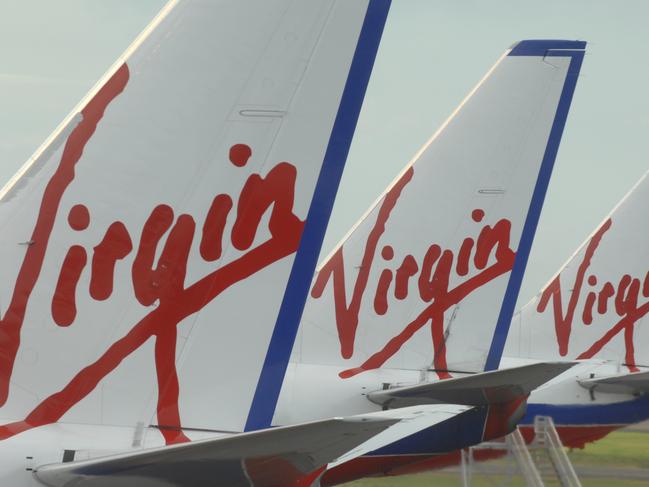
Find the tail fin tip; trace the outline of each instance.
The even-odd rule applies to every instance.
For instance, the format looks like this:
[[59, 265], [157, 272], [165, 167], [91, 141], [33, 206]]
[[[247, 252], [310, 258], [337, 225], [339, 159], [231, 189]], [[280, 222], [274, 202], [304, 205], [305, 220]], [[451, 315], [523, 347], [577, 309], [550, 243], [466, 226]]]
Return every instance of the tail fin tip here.
[[583, 51], [586, 47], [586, 41], [553, 39], [530, 39], [528, 40], [522, 40], [512, 45], [508, 54], [508, 56], [545, 56], [548, 51], [557, 50], [578, 50]]

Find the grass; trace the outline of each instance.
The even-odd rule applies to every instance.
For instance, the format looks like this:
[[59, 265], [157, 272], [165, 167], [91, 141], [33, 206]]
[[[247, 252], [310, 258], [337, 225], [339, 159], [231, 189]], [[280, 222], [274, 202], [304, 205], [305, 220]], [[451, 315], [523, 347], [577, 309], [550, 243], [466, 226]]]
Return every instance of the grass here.
[[[395, 477], [365, 479], [346, 484], [345, 487], [458, 487], [462, 485], [460, 478], [457, 474], [443, 473], [423, 474]], [[488, 477], [484, 476], [474, 477], [471, 487], [526, 487], [525, 483], [520, 477], [510, 478], [506, 476], [493, 475]], [[610, 487], [613, 479], [599, 478], [589, 478], [581, 479], [583, 487]], [[647, 487], [647, 482], [642, 480], [615, 480], [615, 487]], [[546, 487], [560, 486], [559, 482], [546, 482]]]
[[[394, 477], [365, 479], [346, 484], [345, 487], [450, 487], [457, 487], [461, 485], [460, 477], [456, 474], [446, 473], [438, 473], [434, 474], [422, 474]], [[474, 487], [488, 487], [499, 486], [524, 487], [525, 483], [519, 478], [515, 479], [515, 483], [507, 483], [509, 479], [505, 476], [491, 476], [487, 477], [475, 477], [471, 485]]]
[[[589, 444], [582, 450], [574, 450], [569, 452], [574, 468], [612, 468], [611, 478], [587, 478], [582, 475], [581, 482], [584, 487], [603, 487], [613, 485], [617, 487], [633, 487], [648, 486], [647, 480], [630, 480], [617, 478], [615, 469], [649, 469], [649, 433], [617, 431], [594, 443]], [[374, 478], [369, 478], [346, 484], [345, 487], [456, 487], [462, 485], [459, 473], [453, 472], [436, 471], [429, 473], [396, 477]], [[472, 483], [472, 487], [488, 487], [503, 486], [516, 487], [525, 485], [523, 479], [517, 475], [511, 477], [506, 475], [480, 474], [480, 464], [476, 465]], [[495, 460], [501, 465], [508, 465], [507, 460]], [[560, 484], [553, 482], [546, 482], [548, 487]]]
[[618, 467], [634, 467], [638, 468], [649, 469], [649, 434], [641, 432], [632, 432], [618, 431], [610, 434], [601, 440], [587, 445], [585, 449], [581, 450], [575, 450], [568, 453], [574, 465], [596, 466], [601, 467], [609, 466]]

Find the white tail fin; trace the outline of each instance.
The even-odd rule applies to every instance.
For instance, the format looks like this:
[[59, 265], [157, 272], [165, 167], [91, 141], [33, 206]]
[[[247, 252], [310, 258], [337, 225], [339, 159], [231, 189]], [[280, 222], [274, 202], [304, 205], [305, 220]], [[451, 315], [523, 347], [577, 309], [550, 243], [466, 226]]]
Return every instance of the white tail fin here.
[[326, 261], [320, 266], [303, 318], [301, 343], [293, 357], [300, 362], [341, 366], [343, 379], [379, 367], [418, 369], [433, 367], [442, 378], [452, 371], [480, 371], [498, 366], [543, 201], [582, 61], [585, 43], [574, 41], [523, 41], [508, 50]]
[[637, 370], [636, 365], [649, 366], [649, 328], [644, 326], [649, 310], [649, 234], [645, 228], [646, 215], [649, 199], [649, 178], [646, 173], [641, 180], [582, 245], [544, 289], [515, 316], [510, 337], [507, 344], [507, 355], [547, 359], [558, 358], [579, 359], [596, 358], [610, 360], [627, 365], [631, 371]]
[[298, 324], [389, 6], [385, 1], [188, 1], [171, 2], [104, 79], [0, 194], [0, 260], [4, 278], [0, 294], [0, 417], [16, 422], [0, 428], [0, 440], [26, 429], [58, 421], [127, 425], [142, 421], [160, 426], [168, 442], [184, 440], [179, 427], [237, 430], [269, 424]]

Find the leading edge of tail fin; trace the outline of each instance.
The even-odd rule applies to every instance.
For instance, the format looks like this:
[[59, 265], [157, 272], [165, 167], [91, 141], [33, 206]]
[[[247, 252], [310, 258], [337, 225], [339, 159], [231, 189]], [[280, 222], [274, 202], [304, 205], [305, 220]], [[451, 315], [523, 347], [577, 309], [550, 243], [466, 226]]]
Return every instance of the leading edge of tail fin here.
[[522, 41], [507, 51], [329, 257], [320, 266], [302, 319], [301, 336], [293, 358], [296, 362], [336, 366], [343, 379], [377, 368], [433, 369], [444, 379], [453, 371], [486, 371], [498, 367], [517, 296], [584, 54], [585, 41]]
[[[0, 286], [0, 419], [0, 441], [28, 429], [59, 421], [120, 425], [150, 424], [158, 427], [168, 443], [184, 441], [183, 427], [237, 431], [262, 426], [274, 407], [271, 388], [279, 389], [297, 327], [389, 7], [389, 0], [295, 2], [288, 0], [210, 2], [197, 0], [170, 3], [68, 122], [8, 188], [0, 205], [0, 261], [5, 279]], [[254, 390], [266, 386], [262, 403]]]
[[645, 174], [639, 181], [595, 230], [537, 296], [532, 299], [514, 318], [506, 352], [508, 356], [578, 359], [593, 359], [610, 360], [626, 366], [632, 372], [638, 371], [638, 366], [649, 366], [649, 329], [646, 325], [649, 308], [649, 233], [644, 231], [649, 197], [649, 172]]

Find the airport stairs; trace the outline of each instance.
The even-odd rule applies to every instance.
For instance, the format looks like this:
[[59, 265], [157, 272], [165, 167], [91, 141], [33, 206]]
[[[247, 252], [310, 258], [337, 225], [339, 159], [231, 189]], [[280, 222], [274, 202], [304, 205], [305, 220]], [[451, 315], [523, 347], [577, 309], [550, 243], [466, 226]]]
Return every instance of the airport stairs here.
[[[536, 416], [534, 426], [535, 436], [533, 442], [527, 445], [518, 428], [500, 441], [488, 442], [463, 450], [461, 468], [462, 483], [463, 487], [469, 487], [473, 476], [488, 472], [492, 474], [496, 472], [509, 478], [507, 484], [509, 485], [513, 476], [520, 475], [528, 487], [544, 487], [546, 482], [552, 481], [557, 482], [563, 487], [582, 487], [579, 479], [562, 444], [551, 417], [543, 416]], [[492, 470], [486, 464], [475, 462], [476, 451], [485, 450], [505, 450], [507, 458], [512, 461], [502, 469]]]

